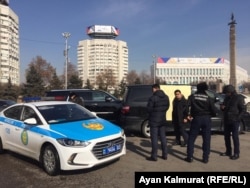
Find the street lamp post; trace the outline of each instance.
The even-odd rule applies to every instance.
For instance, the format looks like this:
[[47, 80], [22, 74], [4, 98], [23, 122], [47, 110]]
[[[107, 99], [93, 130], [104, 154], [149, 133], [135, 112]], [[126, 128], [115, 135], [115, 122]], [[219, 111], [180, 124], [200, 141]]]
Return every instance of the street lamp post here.
[[65, 60], [65, 89], [67, 89], [67, 74], [68, 70], [67, 72], [68, 62], [68, 49], [69, 51], [68, 44], [68, 38], [69, 38], [71, 34], [69, 32], [66, 32], [62, 33], [62, 34], [65, 39], [65, 48], [64, 52]]

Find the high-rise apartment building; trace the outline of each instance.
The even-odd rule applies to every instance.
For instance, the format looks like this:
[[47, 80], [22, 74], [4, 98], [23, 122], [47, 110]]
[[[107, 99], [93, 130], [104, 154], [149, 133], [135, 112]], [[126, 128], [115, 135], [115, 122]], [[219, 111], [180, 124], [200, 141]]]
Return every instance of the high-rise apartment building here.
[[21, 84], [20, 83], [20, 74], [19, 45], [19, 19], [18, 17], [9, 6], [8, 0], [1, 0], [0, 3], [0, 83], [8, 83], [9, 79], [10, 79], [12, 84], [17, 85]]
[[[90, 38], [85, 40], [79, 41], [78, 45], [77, 56], [77, 64], [79, 76], [83, 81], [84, 86], [88, 79], [93, 86], [98, 87], [97, 78], [99, 74], [108, 73], [113, 79], [115, 84], [111, 86], [111, 90], [118, 86], [121, 81], [127, 77], [128, 71], [128, 50], [127, 43], [123, 41], [114, 39], [119, 35], [119, 30], [112, 26], [94, 25], [87, 28], [87, 33]], [[107, 82], [106, 79], [102, 81]]]

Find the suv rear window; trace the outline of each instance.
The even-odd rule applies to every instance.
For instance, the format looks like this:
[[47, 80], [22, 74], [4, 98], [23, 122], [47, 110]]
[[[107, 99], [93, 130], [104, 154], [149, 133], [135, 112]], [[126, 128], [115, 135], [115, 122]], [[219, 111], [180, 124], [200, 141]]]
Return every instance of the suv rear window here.
[[63, 97], [65, 101], [69, 95], [69, 94], [71, 91], [76, 93], [79, 96], [83, 98], [85, 102], [88, 101], [96, 101], [105, 102], [107, 98], [108, 97], [112, 99], [114, 101], [118, 100], [113, 96], [102, 91], [98, 90], [83, 90], [79, 89], [81, 90], [63, 90], [59, 91], [55, 90], [49, 91], [46, 93], [46, 97]]
[[152, 95], [152, 91], [151, 87], [133, 87], [133, 89], [128, 89], [127, 93], [127, 97], [126, 98], [127, 102], [143, 102], [148, 101], [149, 97]]

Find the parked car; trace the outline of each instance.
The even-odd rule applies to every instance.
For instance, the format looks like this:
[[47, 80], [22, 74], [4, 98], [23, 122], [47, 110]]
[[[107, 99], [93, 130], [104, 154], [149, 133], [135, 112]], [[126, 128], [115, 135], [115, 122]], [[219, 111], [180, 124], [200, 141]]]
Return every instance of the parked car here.
[[[141, 133], [144, 137], [150, 137], [150, 131], [149, 127], [148, 122], [147, 103], [149, 98], [153, 93], [152, 92], [152, 85], [130, 85], [126, 87], [126, 88], [122, 103], [122, 108], [121, 112], [119, 125], [128, 133], [135, 132]], [[187, 95], [191, 94], [192, 88], [191, 86], [185, 85], [174, 85], [166, 86], [166, 88], [164, 88], [161, 84], [161, 90], [162, 88], [165, 92], [165, 93], [169, 95], [170, 101], [170, 108], [167, 113], [166, 116], [168, 121], [167, 132], [171, 132], [173, 131], [173, 127], [171, 121], [172, 116], [171, 115], [172, 102], [174, 95], [174, 91], [175, 89], [179, 89], [181, 90], [183, 94]]]
[[244, 98], [245, 103], [247, 106], [248, 102], [250, 105], [250, 96], [246, 95], [247, 94], [240, 93], [240, 96], [241, 94]]
[[[126, 90], [122, 104], [122, 107], [120, 119], [120, 124], [123, 129], [127, 132], [139, 132], [142, 136], [146, 137], [150, 137], [150, 133], [149, 130], [147, 108], [146, 109], [148, 99], [152, 94], [152, 85], [131, 85], [127, 86]], [[207, 92], [210, 97], [214, 99], [215, 105], [217, 108], [218, 112], [216, 117], [212, 117], [212, 132], [219, 132], [223, 131], [223, 114], [220, 109], [220, 104], [224, 98], [212, 90], [208, 90]], [[161, 87], [170, 98], [170, 103], [172, 103], [174, 90], [179, 88], [184, 94], [187, 99], [188, 95], [196, 91], [194, 87], [190, 86], [176, 85], [161, 85]], [[250, 130], [250, 114], [246, 113], [243, 118], [240, 127], [240, 132]], [[168, 125], [167, 128], [167, 132], [173, 132], [174, 130], [171, 120], [171, 116], [167, 116]], [[172, 110], [172, 106], [171, 105], [167, 113], [171, 114]], [[189, 125], [185, 128], [189, 129]]]
[[239, 94], [243, 96], [246, 107], [248, 113], [249, 112], [250, 114], [250, 96], [249, 96], [245, 94], [241, 93]]
[[[246, 105], [246, 109], [249, 114], [250, 112], [250, 96], [240, 93], [239, 93], [244, 99], [244, 104]], [[220, 93], [216, 93], [215, 95], [219, 100], [221, 104], [224, 100], [225, 96], [225, 94], [221, 93]]]
[[16, 102], [12, 100], [6, 99], [0, 99], [0, 111], [1, 111], [7, 107], [12, 105], [15, 104], [16, 104]]
[[67, 101], [70, 93], [73, 92], [75, 93], [84, 100], [84, 106], [89, 110], [96, 113], [97, 115], [98, 116], [102, 118], [112, 122], [118, 124], [119, 117], [121, 108], [122, 107], [121, 100], [118, 99], [114, 96], [107, 92], [99, 90], [85, 89], [69, 89], [65, 90], [53, 90], [46, 92], [46, 97], [43, 99], [48, 100]]
[[89, 168], [115, 160], [126, 154], [126, 138], [123, 129], [116, 125], [97, 116], [85, 108], [75, 103], [64, 101], [40, 101], [42, 102], [18, 103], [6, 108], [0, 112], [0, 153], [9, 150], [34, 159], [40, 163], [46, 173], [52, 176], [59, 174], [60, 170], [72, 170]]

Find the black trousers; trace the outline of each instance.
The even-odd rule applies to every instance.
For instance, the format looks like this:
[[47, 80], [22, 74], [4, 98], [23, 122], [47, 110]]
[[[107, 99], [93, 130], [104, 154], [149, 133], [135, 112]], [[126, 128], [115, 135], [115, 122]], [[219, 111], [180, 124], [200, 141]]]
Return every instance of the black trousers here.
[[165, 125], [161, 125], [163, 126], [151, 126], [150, 128], [151, 144], [152, 148], [151, 153], [151, 157], [156, 159], [157, 158], [158, 146], [158, 138], [160, 139], [162, 152], [162, 156], [167, 156], [168, 153], [167, 148], [166, 130], [166, 129]]
[[209, 157], [210, 151], [211, 133], [211, 117], [209, 116], [197, 116], [196, 118], [195, 116], [191, 122], [190, 132], [188, 140], [187, 151], [187, 157], [191, 158], [193, 157], [194, 149], [194, 144], [196, 139], [199, 134], [200, 130], [201, 132], [203, 142], [202, 145], [203, 155], [203, 159], [207, 160]]
[[240, 149], [239, 134], [239, 130], [240, 122], [238, 121], [228, 121], [224, 123], [224, 137], [226, 149], [226, 153], [229, 155], [232, 155], [231, 137], [232, 134], [232, 138], [234, 147], [234, 153], [235, 155], [239, 155], [240, 153]]
[[181, 137], [183, 138], [184, 142], [184, 144], [187, 144], [188, 138], [188, 134], [185, 128], [186, 126], [187, 125], [183, 123], [177, 124], [179, 123], [175, 124], [174, 125], [174, 130], [176, 139], [176, 143], [181, 144]]

